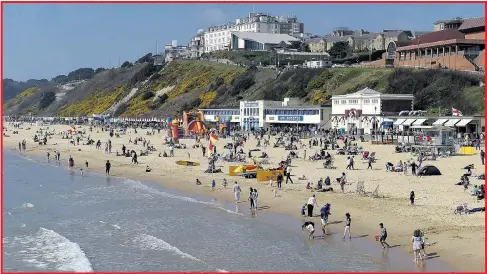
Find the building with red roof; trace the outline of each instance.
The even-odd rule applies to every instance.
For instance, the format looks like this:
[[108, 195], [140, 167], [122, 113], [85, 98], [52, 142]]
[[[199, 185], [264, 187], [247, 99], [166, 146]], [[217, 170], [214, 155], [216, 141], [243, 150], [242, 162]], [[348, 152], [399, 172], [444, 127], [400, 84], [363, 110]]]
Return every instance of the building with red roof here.
[[485, 21], [484, 17], [465, 19], [458, 29], [448, 29], [432, 32], [410, 41], [407, 45], [401, 45], [395, 48], [394, 67], [400, 67], [435, 68], [441, 68], [455, 70], [478, 71], [484, 71], [485, 30]]

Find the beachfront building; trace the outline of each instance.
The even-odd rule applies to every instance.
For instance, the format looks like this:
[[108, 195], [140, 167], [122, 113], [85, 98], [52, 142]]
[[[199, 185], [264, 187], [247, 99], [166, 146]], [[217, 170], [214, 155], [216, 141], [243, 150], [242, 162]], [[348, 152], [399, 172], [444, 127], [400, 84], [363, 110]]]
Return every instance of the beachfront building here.
[[331, 106], [319, 105], [306, 105], [300, 100], [296, 98], [284, 98], [284, 101], [257, 100], [253, 101], [240, 101], [240, 108], [212, 109], [200, 109], [203, 113], [205, 121], [212, 122], [222, 121], [230, 118], [230, 123], [239, 123], [240, 127], [245, 130], [255, 130], [263, 128], [265, 129], [290, 126], [294, 127], [309, 128], [317, 127], [324, 128], [330, 128], [331, 112]]
[[239, 50], [262, 51], [268, 51], [275, 47], [290, 46], [294, 42], [299, 42], [301, 39], [285, 34], [273, 34], [265, 33], [243, 32], [231, 32], [231, 37], [230, 50]]
[[482, 134], [485, 130], [485, 117], [480, 115], [466, 116], [421, 116], [417, 117], [411, 116], [399, 116], [389, 116], [388, 118], [394, 121], [393, 126], [401, 131], [405, 132], [410, 131], [410, 132], [426, 130], [427, 129], [440, 126], [452, 128], [457, 133]]
[[394, 62], [395, 67], [439, 68], [454, 70], [471, 71], [484, 71], [485, 29], [484, 17], [480, 18], [465, 19], [462, 24], [458, 29], [448, 29], [432, 32], [410, 41], [408, 45], [397, 47]]
[[344, 95], [336, 95], [331, 98], [332, 104], [331, 124], [332, 128], [340, 130], [342, 132], [350, 132], [354, 131], [358, 134], [371, 134], [375, 129], [391, 127], [394, 121], [386, 117], [397, 114], [402, 111], [413, 110], [414, 97], [413, 94], [383, 94], [369, 88], [365, 88], [357, 92]]
[[203, 113], [204, 119], [204, 120], [211, 123], [215, 123], [221, 121], [226, 121], [228, 118], [230, 121], [230, 123], [236, 123], [240, 124], [240, 110], [237, 108], [227, 108], [223, 109], [198, 109]]
[[329, 106], [315, 105], [304, 105], [301, 100], [294, 98], [284, 98], [284, 101], [270, 101], [266, 100], [248, 101], [240, 101], [241, 127], [246, 130], [262, 128], [268, 128], [290, 126], [306, 127], [319, 126], [326, 128], [326, 124], [331, 119], [330, 115], [331, 111]]

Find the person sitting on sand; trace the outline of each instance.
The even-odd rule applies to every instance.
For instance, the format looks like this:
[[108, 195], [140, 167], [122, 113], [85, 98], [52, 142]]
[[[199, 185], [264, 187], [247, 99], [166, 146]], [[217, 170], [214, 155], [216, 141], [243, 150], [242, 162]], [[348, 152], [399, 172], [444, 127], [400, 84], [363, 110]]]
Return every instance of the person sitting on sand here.
[[309, 190], [311, 189], [311, 183], [308, 181], [306, 185], [306, 189]]
[[391, 162], [387, 162], [385, 166], [386, 166], [386, 171], [393, 171], [394, 166]]
[[151, 172], [151, 168], [147, 165], [146, 170], [146, 172]]
[[324, 183], [326, 186], [330, 186], [331, 184], [331, 180], [329, 176], [328, 175], [325, 179]]
[[301, 210], [301, 214], [304, 218], [307, 214], [306, 213], [307, 206], [307, 203], [306, 203], [302, 206]]
[[316, 191], [317, 190], [321, 190], [323, 186], [322, 183], [323, 181], [321, 177], [320, 179], [317, 183]]
[[201, 181], [198, 179], [196, 179], [196, 185], [202, 185]]
[[167, 153], [164, 151], [163, 153], [163, 157], [168, 157]]
[[302, 175], [302, 176], [297, 179], [299, 180], [307, 180], [306, 176], [304, 175]]

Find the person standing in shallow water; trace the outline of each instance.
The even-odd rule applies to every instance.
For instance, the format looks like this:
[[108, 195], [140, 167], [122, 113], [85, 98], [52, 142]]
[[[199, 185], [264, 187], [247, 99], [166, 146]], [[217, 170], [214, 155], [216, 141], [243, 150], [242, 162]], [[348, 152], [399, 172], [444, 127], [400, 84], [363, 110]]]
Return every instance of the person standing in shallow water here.
[[351, 224], [351, 217], [350, 213], [347, 213], [345, 214], [346, 218], [345, 225], [344, 234], [342, 238], [343, 239], [345, 239], [346, 235], [348, 234], [349, 239], [351, 239], [351, 232], [350, 228]]
[[240, 195], [241, 191], [240, 187], [236, 181], [235, 181], [233, 189], [235, 197], [236, 204], [237, 203], [241, 202], [240, 201]]
[[380, 223], [379, 225], [381, 230], [380, 238], [380, 242], [383, 248], [390, 247], [390, 246], [386, 241], [387, 235], [387, 231], [383, 224], [384, 223]]
[[108, 159], [105, 165], [106, 167], [106, 175], [108, 175], [109, 177], [110, 173], [111, 165], [109, 161]]

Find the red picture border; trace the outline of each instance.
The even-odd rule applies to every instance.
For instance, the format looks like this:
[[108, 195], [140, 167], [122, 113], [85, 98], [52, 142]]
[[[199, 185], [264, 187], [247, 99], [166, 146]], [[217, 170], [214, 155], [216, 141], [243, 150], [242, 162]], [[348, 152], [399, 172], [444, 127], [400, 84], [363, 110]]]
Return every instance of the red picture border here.
[[[3, 42], [3, 10], [4, 4], [53, 4], [78, 4], [82, 3], [87, 4], [126, 4], [124, 3], [139, 4], [157, 3], [160, 4], [246, 4], [250, 3], [259, 4], [327, 4], [335, 3], [348, 4], [423, 4], [428, 3], [433, 4], [461, 4], [474, 3], [479, 4], [484, 3], [484, 17], [487, 12], [487, 1], [400, 1], [331, 1], [301, 1], [297, 0], [293, 1], [254, 1], [250, 0], [234, 1], [176, 1], [173, 0], [169, 1], [21, 1], [2, 1], [0, 5], [0, 12], [1, 16], [0, 27], [0, 41], [1, 45], [0, 58], [1, 65], [0, 70], [0, 78], [2, 82], [0, 97], [0, 107], [3, 115], [3, 55], [4, 51]], [[0, 140], [2, 147], [0, 161], [0, 165], [2, 165], [2, 171], [0, 174], [0, 179], [2, 184], [0, 201], [2, 213], [0, 221], [3, 224], [3, 150], [3, 135]], [[3, 267], [3, 253], [2, 251], [0, 263], [1, 268], [0, 272], [4, 274]], [[0, 233], [2, 244], [1, 248], [3, 251], [3, 225], [1, 226]], [[322, 272], [294, 272], [297, 273], [316, 274]], [[179, 274], [183, 272], [152, 272], [155, 273], [168, 273]], [[399, 273], [397, 272], [362, 272], [365, 273]], [[57, 272], [32, 272], [33, 274], [48, 273], [59, 273]], [[255, 272], [234, 272], [242, 274], [250, 274]], [[216, 274], [220, 272], [198, 272], [201, 273], [212, 273]], [[326, 272], [329, 273], [349, 273], [347, 272]], [[484, 117], [487, 116], [487, 108], [484, 112]], [[118, 273], [116, 272], [96, 272], [99, 273]], [[457, 272], [460, 273], [479, 273], [477, 272]], [[284, 272], [265, 272], [268, 273], [286, 273]], [[485, 76], [484, 82], [487, 83], [487, 76]], [[3, 118], [0, 123], [3, 129]], [[428, 272], [431, 273], [447, 273], [445, 272]], [[129, 272], [132, 273], [146, 273], [144, 272]], [[487, 103], [484, 95], [484, 104]], [[400, 272], [404, 274], [409, 272]], [[23, 273], [31, 273], [29, 272], [20, 272]], [[487, 34], [485, 38], [487, 42]], [[460, 260], [465, 258], [457, 258]]]

